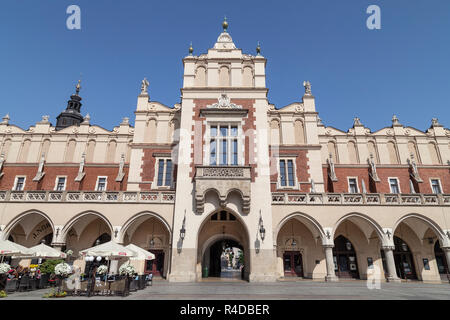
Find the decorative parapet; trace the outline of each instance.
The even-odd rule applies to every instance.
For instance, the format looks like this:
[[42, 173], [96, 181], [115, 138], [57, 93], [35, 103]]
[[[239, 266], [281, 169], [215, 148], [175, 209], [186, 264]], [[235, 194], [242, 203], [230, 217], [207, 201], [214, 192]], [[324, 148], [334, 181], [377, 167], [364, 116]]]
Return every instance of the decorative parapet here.
[[298, 193], [294, 194], [284, 193], [272, 193], [272, 205], [290, 205], [294, 204], [315, 205], [395, 205], [411, 206], [422, 205], [428, 206], [441, 205], [443, 206], [450, 205], [450, 194], [351, 194], [329, 193]]
[[205, 193], [210, 190], [214, 190], [217, 192], [221, 206], [226, 206], [226, 200], [230, 191], [236, 191], [240, 193], [242, 197], [242, 211], [249, 214], [250, 208], [251, 171], [251, 167], [247, 166], [196, 166], [195, 185], [195, 193], [197, 212], [200, 213], [204, 213]]
[[105, 203], [109, 203], [113, 202], [118, 203], [175, 203], [175, 192], [166, 191], [162, 192], [129, 192], [125, 191], [115, 192], [94, 192], [72, 191], [65, 191], [61, 192], [55, 191], [0, 191], [0, 202], [82, 202]]

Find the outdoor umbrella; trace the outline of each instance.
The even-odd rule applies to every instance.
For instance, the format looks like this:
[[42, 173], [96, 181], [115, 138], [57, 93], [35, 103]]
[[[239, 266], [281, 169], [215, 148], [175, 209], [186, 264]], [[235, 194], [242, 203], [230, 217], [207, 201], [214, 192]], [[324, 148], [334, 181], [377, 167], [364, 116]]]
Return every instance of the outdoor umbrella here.
[[155, 259], [155, 255], [152, 253], [144, 249], [133, 244], [130, 244], [125, 247], [132, 250], [136, 252], [137, 254], [136, 256], [131, 258], [131, 260], [153, 260]]
[[32, 258], [53, 259], [64, 259], [68, 256], [65, 253], [46, 245], [43, 243], [40, 244], [35, 246], [29, 249], [32, 253], [32, 255], [27, 255], [23, 258]]
[[112, 258], [122, 258], [133, 257], [137, 255], [135, 251], [121, 245], [113, 241], [111, 241], [80, 251], [81, 256], [96, 256]]
[[0, 238], [0, 255], [3, 256], [14, 256], [29, 255], [27, 256], [33, 255], [33, 253], [30, 249], [18, 244], [8, 240], [1, 240]]

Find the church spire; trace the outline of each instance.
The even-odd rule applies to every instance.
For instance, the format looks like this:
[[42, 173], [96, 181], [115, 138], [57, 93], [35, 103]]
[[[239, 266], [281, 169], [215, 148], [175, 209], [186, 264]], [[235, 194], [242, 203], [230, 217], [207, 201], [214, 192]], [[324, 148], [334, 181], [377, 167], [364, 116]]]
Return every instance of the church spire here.
[[57, 120], [56, 129], [57, 131], [73, 125], [79, 125], [83, 121], [83, 117], [80, 112], [80, 110], [82, 105], [81, 101], [82, 99], [79, 94], [81, 87], [81, 78], [76, 85], [76, 94], [71, 95], [70, 99], [67, 103], [66, 109], [57, 116]]

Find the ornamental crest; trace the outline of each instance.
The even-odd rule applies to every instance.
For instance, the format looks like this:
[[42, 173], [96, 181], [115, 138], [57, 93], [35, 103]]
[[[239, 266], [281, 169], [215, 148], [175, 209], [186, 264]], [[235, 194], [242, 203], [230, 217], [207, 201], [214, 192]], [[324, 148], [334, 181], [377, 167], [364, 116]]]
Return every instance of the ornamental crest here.
[[230, 99], [227, 95], [226, 93], [222, 93], [220, 97], [218, 99], [218, 103], [217, 103], [207, 106], [207, 108], [222, 109], [242, 109], [242, 106], [237, 105], [233, 103], [231, 103]]

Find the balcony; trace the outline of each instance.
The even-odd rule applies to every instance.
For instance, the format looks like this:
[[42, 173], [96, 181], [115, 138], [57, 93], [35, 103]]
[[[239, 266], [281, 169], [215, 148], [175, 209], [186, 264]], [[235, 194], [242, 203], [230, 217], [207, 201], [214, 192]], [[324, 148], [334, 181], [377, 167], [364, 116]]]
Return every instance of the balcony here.
[[129, 192], [125, 191], [115, 192], [95, 192], [73, 191], [65, 191], [61, 192], [57, 191], [0, 191], [0, 202], [62, 202], [77, 203], [81, 202], [102, 203], [174, 203], [175, 197], [175, 192]]
[[243, 213], [248, 213], [250, 209], [251, 171], [251, 166], [196, 166], [195, 183], [195, 188], [196, 208], [198, 213], [204, 213], [205, 194], [209, 191], [214, 191], [218, 195], [220, 204], [221, 206], [225, 206], [229, 193], [235, 191], [241, 195], [242, 199], [242, 209]]
[[297, 193], [293, 194], [287, 193], [272, 193], [272, 205], [290, 205], [294, 204], [315, 205], [360, 205], [369, 206], [373, 205], [412, 206], [443, 206], [450, 205], [450, 194], [351, 194], [329, 193]]

